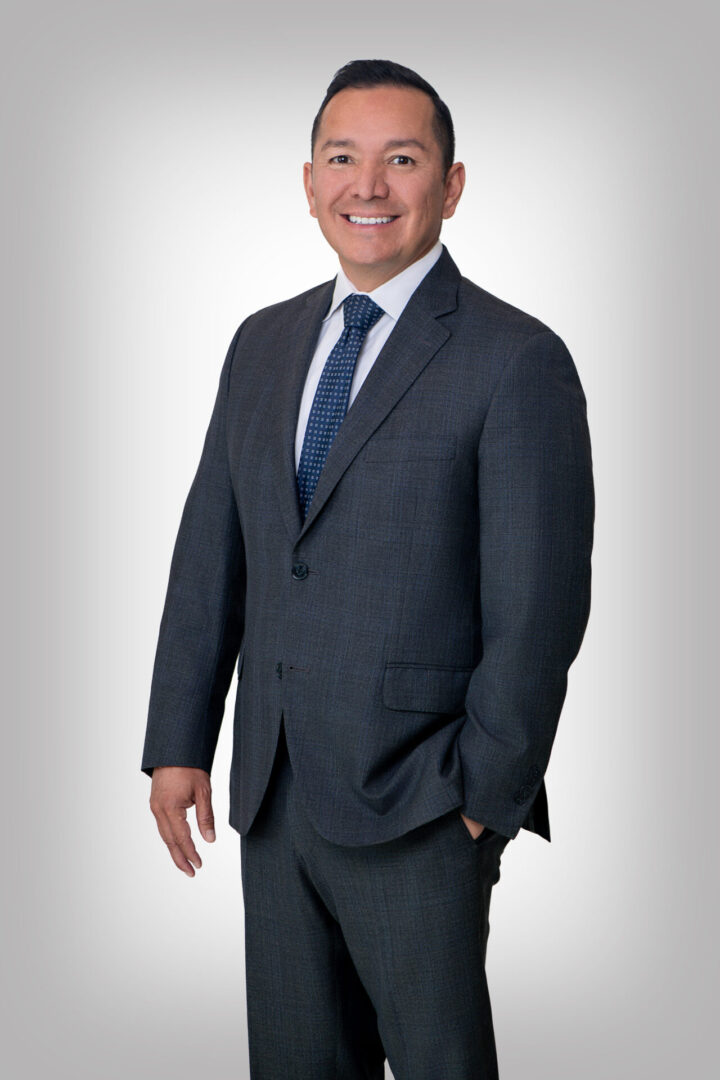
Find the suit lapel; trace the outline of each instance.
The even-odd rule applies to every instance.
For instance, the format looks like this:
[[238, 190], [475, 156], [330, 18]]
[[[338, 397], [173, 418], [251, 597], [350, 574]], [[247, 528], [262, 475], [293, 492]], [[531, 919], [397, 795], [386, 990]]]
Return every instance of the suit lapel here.
[[301, 517], [297, 493], [294, 448], [297, 419], [305, 380], [319, 334], [321, 322], [330, 304], [334, 282], [324, 285], [308, 299], [303, 316], [297, 325], [295, 339], [278, 388], [276, 426], [273, 435], [273, 467], [284, 518], [290, 535], [295, 542], [301, 539], [321, 511], [344, 472], [365, 443], [451, 334], [436, 319], [456, 308], [459, 272], [445, 247], [441, 256], [415, 291], [361, 386], [337, 433], [328, 453], [304, 523]]
[[295, 437], [302, 392], [320, 332], [322, 321], [331, 303], [335, 283], [334, 279], [311, 292], [299, 317], [294, 319], [290, 333], [284, 335], [281, 366], [275, 365], [275, 387], [271, 386], [270, 391], [275, 404], [269, 435], [272, 474], [280, 500], [282, 512], [289, 533], [294, 539], [300, 531], [302, 524], [296, 481], [295, 458]]

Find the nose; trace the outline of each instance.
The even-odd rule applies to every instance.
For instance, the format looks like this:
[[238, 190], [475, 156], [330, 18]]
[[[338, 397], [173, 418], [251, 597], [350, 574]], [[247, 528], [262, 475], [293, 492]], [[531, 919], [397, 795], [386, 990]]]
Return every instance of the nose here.
[[384, 168], [372, 162], [367, 162], [360, 166], [356, 172], [354, 177], [353, 192], [354, 196], [363, 201], [370, 201], [374, 199], [386, 199], [389, 194], [389, 186], [385, 177]]

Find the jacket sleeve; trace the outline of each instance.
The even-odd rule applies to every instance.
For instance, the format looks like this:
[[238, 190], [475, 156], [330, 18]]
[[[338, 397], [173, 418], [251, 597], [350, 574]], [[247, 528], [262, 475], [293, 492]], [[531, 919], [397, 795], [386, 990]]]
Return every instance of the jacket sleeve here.
[[245, 561], [243, 542], [229, 467], [226, 431], [229, 377], [241, 326], [234, 336], [221, 371], [219, 386], [199, 465], [185, 503], [173, 553], [152, 678], [142, 769], [150, 776], [155, 766], [192, 766], [210, 772], [225, 706], [225, 700], [240, 647], [244, 627]]
[[590, 611], [591, 561], [595, 509], [591, 451], [584, 393], [572, 358], [562, 340], [552, 331], [541, 331], [526, 342], [505, 367], [492, 398], [478, 445], [479, 551], [479, 590], [483, 652], [469, 684], [465, 702], [465, 720], [457, 736], [465, 794], [464, 814], [512, 838], [517, 835], [538, 792], [547, 767], [567, 687], [567, 673], [580, 648]]

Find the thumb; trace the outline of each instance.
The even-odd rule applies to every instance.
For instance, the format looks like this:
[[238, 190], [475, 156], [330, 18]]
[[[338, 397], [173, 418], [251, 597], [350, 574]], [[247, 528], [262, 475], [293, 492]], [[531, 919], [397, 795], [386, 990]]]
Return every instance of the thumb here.
[[204, 839], [208, 842], [214, 842], [215, 838], [214, 821], [210, 788], [203, 785], [196, 793], [196, 812], [198, 828]]

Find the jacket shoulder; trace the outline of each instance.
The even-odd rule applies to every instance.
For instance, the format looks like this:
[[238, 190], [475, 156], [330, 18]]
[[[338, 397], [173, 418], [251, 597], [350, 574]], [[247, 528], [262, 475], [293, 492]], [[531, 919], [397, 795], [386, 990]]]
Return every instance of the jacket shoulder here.
[[241, 334], [246, 328], [261, 332], [265, 328], [276, 330], [279, 323], [290, 322], [295, 319], [310, 305], [321, 300], [323, 293], [327, 291], [329, 300], [334, 279], [330, 279], [288, 299], [274, 303], [258, 310], [247, 317], [238, 329]]
[[474, 324], [483, 334], [505, 338], [508, 344], [520, 346], [530, 338], [542, 333], [555, 333], [548, 325], [537, 317], [498, 297], [465, 277], [461, 277], [458, 296], [458, 313], [471, 331]]

